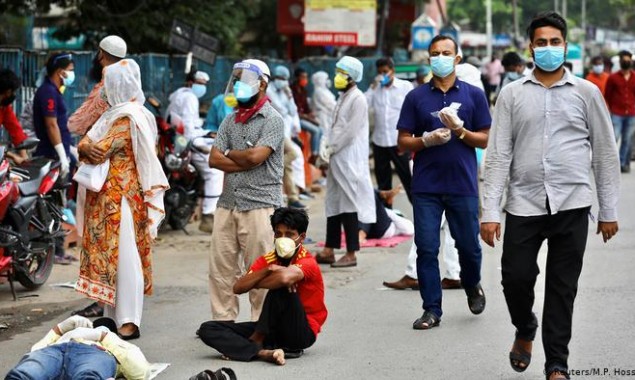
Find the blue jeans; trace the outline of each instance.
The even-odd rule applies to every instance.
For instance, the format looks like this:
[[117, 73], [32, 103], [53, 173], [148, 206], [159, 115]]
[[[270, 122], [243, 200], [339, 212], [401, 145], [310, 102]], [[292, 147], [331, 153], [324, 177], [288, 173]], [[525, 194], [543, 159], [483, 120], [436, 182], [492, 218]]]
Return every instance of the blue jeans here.
[[432, 312], [440, 318], [442, 314], [442, 292], [438, 259], [440, 240], [440, 228], [442, 213], [445, 211], [448, 224], [458, 252], [461, 269], [460, 274], [461, 283], [465, 289], [475, 288], [480, 282], [480, 276], [482, 253], [479, 241], [478, 196], [465, 196], [412, 193], [413, 199], [415, 234], [415, 243], [417, 247], [417, 273], [424, 310]]
[[616, 141], [621, 141], [619, 148], [620, 165], [623, 167], [628, 166], [630, 162], [631, 142], [633, 134], [635, 131], [635, 116], [619, 116], [611, 113], [611, 119], [613, 124]]
[[68, 380], [76, 379], [95, 380], [103, 380], [115, 377], [117, 364], [115, 358], [107, 352], [95, 346], [74, 342], [62, 343], [28, 353], [21, 360], [6, 376], [4, 380], [47, 380], [51, 379]]
[[301, 129], [306, 131], [311, 134], [311, 150], [312, 154], [317, 155], [319, 152], [320, 141], [321, 141], [323, 131], [320, 127], [306, 120], [300, 120]]

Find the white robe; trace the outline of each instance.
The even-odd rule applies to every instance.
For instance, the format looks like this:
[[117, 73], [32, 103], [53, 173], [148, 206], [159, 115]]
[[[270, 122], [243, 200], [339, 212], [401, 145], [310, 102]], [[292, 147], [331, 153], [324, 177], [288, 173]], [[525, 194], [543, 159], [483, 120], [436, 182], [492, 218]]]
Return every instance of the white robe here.
[[325, 206], [327, 218], [333, 216], [344, 213], [357, 213], [359, 221], [363, 223], [375, 223], [376, 219], [374, 192], [370, 176], [369, 161], [369, 136], [368, 107], [365, 95], [356, 87], [340, 95], [334, 111], [334, 121], [328, 132], [328, 142], [332, 152], [330, 156]]

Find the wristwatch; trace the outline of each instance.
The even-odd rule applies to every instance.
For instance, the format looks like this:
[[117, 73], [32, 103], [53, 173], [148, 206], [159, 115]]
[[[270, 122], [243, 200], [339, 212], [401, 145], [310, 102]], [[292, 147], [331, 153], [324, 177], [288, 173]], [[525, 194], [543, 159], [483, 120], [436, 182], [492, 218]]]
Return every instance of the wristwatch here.
[[465, 136], [467, 131], [464, 127], [462, 131], [462, 133], [457, 137], [462, 140], [466, 137]]
[[232, 149], [226, 149], [223, 154], [227, 157], [231, 150]]

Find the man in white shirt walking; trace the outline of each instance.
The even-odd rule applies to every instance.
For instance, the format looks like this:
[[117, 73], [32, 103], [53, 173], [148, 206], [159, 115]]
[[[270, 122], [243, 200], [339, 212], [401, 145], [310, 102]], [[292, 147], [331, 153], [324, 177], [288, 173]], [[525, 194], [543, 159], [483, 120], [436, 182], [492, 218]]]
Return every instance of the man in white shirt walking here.
[[390, 57], [378, 59], [375, 64], [378, 74], [371, 86], [365, 93], [369, 108], [373, 109], [375, 124], [371, 139], [374, 159], [374, 172], [379, 190], [392, 190], [392, 176], [391, 161], [405, 189], [410, 201], [411, 199], [411, 174], [409, 166], [410, 152], [400, 152], [397, 146], [398, 132], [396, 128], [402, 105], [406, 95], [413, 89], [412, 83], [395, 77], [394, 63]]
[[512, 323], [516, 329], [515, 340], [509, 355], [511, 367], [518, 372], [525, 371], [531, 361], [532, 345], [539, 323], [532, 310], [535, 297], [534, 288], [539, 269], [536, 260], [543, 240], [548, 242], [542, 327], [542, 338], [545, 354], [545, 373], [548, 380], [568, 379], [568, 344], [571, 338], [573, 308], [587, 240], [589, 215], [593, 196], [592, 171], [599, 204], [597, 232], [606, 242], [618, 232], [617, 207], [620, 177], [620, 165], [609, 113], [600, 91], [594, 84], [574, 76], [563, 67], [566, 50], [566, 21], [556, 12], [546, 12], [533, 19], [528, 29], [531, 50], [536, 67], [531, 75], [511, 83], [502, 89], [495, 107], [486, 160], [484, 194], [480, 236], [490, 246], [494, 247], [494, 239], [501, 239], [501, 200], [508, 177], [505, 232], [502, 257], [502, 284]]

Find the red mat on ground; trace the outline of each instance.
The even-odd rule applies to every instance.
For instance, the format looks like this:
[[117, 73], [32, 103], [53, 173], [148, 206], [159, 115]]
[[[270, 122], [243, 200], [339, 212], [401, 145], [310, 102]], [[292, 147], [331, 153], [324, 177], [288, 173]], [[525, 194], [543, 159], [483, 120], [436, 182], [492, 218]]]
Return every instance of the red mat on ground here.
[[[377, 247], [394, 247], [403, 242], [408, 240], [412, 238], [412, 235], [398, 235], [390, 238], [376, 239], [367, 239], [365, 243], [360, 244], [360, 248]], [[341, 241], [341, 245], [340, 249], [346, 249], [346, 241], [344, 233], [342, 233]], [[318, 247], [324, 247], [326, 242], [320, 241], [315, 245]]]

